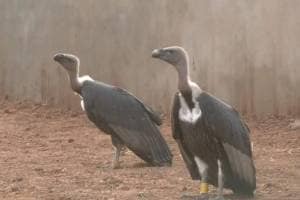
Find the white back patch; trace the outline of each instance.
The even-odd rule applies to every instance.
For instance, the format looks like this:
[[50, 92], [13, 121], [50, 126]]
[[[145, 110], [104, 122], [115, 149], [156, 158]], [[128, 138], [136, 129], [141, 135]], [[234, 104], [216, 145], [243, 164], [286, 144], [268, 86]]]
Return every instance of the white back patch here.
[[94, 81], [90, 76], [86, 75], [83, 76], [79, 77], [78, 76], [78, 80], [81, 84], [82, 83], [85, 81]]
[[208, 168], [208, 166], [204, 161], [199, 158], [200, 157], [195, 156], [194, 159], [195, 161], [201, 176], [203, 177], [203, 175]]

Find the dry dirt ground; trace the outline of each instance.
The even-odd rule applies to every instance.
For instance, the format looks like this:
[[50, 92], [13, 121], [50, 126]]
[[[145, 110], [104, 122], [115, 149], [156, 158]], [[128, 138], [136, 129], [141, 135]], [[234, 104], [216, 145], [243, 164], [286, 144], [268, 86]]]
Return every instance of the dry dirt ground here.
[[[122, 157], [122, 168], [115, 170], [111, 169], [112, 148], [110, 138], [102, 133], [91, 124], [82, 112], [73, 112], [51, 107], [25, 103], [13, 104], [5, 102], [0, 103], [0, 200], [5, 199], [76, 200], [91, 200], [95, 199], [112, 200], [168, 200], [179, 199], [184, 194], [197, 194], [200, 182], [191, 180], [180, 156], [177, 146], [171, 137], [170, 128], [167, 121], [161, 129], [171, 148], [174, 155], [173, 166], [160, 168], [147, 167], [138, 157], [127, 151]], [[300, 130], [292, 130], [288, 129], [289, 119], [283, 118], [268, 118], [264, 120], [246, 120], [252, 131], [251, 137], [254, 144], [254, 155], [257, 171], [257, 188], [256, 199], [285, 200], [300, 199]], [[213, 193], [215, 188], [211, 188]]]

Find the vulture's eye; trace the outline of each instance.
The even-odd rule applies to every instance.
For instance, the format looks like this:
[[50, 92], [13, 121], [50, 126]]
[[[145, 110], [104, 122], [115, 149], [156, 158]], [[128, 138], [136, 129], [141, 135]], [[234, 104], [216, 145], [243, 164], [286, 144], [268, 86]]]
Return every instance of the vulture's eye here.
[[172, 55], [174, 52], [174, 50], [169, 50], [169, 51]]

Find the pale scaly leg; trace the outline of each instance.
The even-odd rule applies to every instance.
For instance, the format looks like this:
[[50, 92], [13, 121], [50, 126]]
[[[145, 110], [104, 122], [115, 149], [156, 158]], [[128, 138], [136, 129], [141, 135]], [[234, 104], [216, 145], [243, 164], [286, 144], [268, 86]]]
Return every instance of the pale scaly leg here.
[[196, 157], [194, 158], [200, 174], [201, 175], [200, 192], [201, 195], [208, 195], [208, 167], [206, 163], [198, 157]]
[[223, 196], [223, 190], [224, 182], [222, 168], [222, 164], [220, 160], [216, 161], [218, 162], [218, 196], [214, 198], [209, 199], [212, 200], [225, 200]]
[[119, 160], [121, 148], [120, 146], [116, 146], [114, 147], [115, 151], [113, 157], [112, 168], [115, 169], [119, 168], [120, 166]]
[[113, 155], [112, 168], [115, 169], [119, 168], [120, 166], [119, 157], [120, 159], [120, 153], [123, 147], [123, 145], [120, 139], [117, 137], [113, 135], [111, 135], [112, 143], [114, 147], [115, 150]]

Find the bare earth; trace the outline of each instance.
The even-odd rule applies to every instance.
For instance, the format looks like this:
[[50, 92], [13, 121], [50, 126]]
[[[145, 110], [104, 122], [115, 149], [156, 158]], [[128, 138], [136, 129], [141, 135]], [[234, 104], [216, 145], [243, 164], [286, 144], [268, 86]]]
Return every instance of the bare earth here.
[[[178, 199], [185, 194], [197, 194], [200, 182], [191, 180], [180, 155], [177, 146], [172, 138], [168, 121], [161, 129], [169, 144], [174, 155], [173, 167], [153, 168], [146, 165], [137, 157], [128, 151], [121, 158], [121, 169], [111, 170], [112, 147], [110, 137], [102, 133], [90, 123], [82, 112], [73, 112], [47, 106], [36, 105], [27, 103], [11, 104], [3, 101], [0, 105], [0, 199], [5, 199], [78, 200], [92, 199], [115, 200], [169, 200]], [[291, 130], [288, 126], [291, 120], [284, 118], [269, 118], [259, 121], [253, 120], [246, 120], [252, 131], [251, 137], [254, 144], [254, 155], [257, 171], [257, 186], [256, 199], [289, 200], [300, 199], [300, 130]], [[211, 192], [215, 192], [215, 188], [211, 187]], [[230, 195], [225, 199], [233, 199]]]

